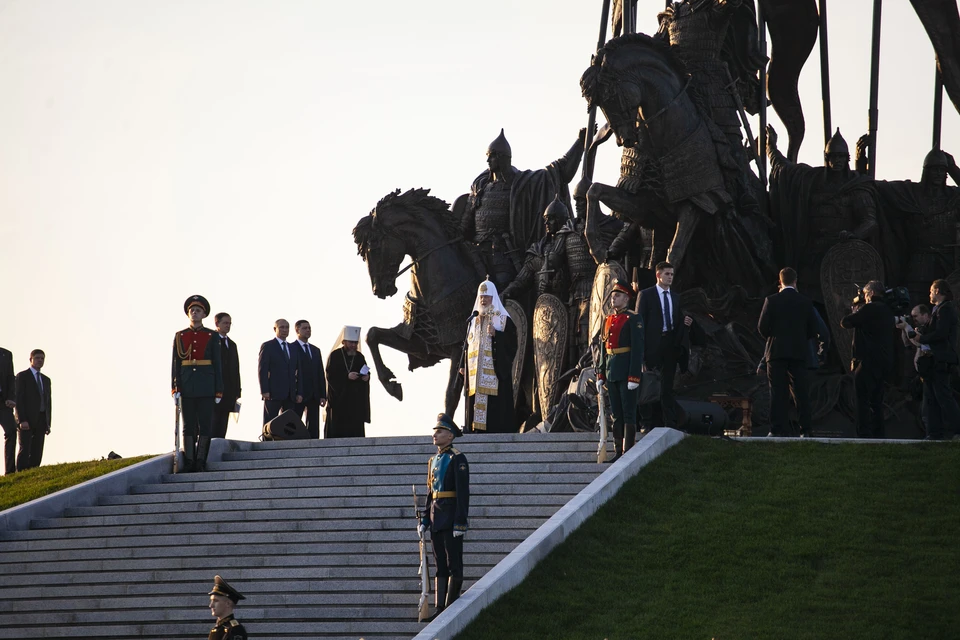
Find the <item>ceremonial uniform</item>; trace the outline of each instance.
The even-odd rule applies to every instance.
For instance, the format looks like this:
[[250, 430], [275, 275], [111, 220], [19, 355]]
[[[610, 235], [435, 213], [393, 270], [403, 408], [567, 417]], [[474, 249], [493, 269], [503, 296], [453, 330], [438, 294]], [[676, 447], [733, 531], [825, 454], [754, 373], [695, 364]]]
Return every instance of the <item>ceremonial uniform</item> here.
[[[615, 311], [605, 318], [602, 334], [602, 346], [597, 371], [597, 379], [603, 382], [607, 390], [614, 419], [613, 429], [617, 454], [621, 453], [620, 441], [623, 440], [622, 451], [628, 451], [635, 441], [636, 430], [637, 402], [642, 373], [644, 349], [644, 333], [642, 321], [638, 315], [628, 310]], [[613, 289], [631, 295], [629, 290], [618, 284]], [[629, 382], [637, 385], [633, 390], [629, 389]]]
[[216, 625], [209, 633], [208, 640], [245, 640], [249, 637], [243, 625], [233, 616], [233, 607], [245, 597], [232, 587], [217, 574], [213, 589], [207, 594], [211, 596], [211, 612], [218, 616]]
[[[445, 447], [429, 460], [428, 467], [428, 491], [425, 509], [421, 522], [424, 527], [429, 527], [436, 564], [437, 614], [459, 597], [463, 581], [463, 536], [468, 529], [469, 487], [469, 467], [465, 455], [451, 445]], [[463, 434], [447, 415], [440, 414], [435, 430], [446, 429], [458, 437]]]
[[249, 637], [243, 625], [231, 614], [223, 619], [218, 620], [216, 625], [210, 632], [208, 636], [208, 640], [245, 640]]
[[[213, 416], [215, 399], [223, 396], [223, 383], [221, 363], [221, 350], [216, 332], [201, 326], [195, 329], [191, 327], [177, 332], [173, 341], [172, 358], [172, 393], [179, 394], [183, 423], [184, 458], [186, 470], [194, 470], [195, 465], [203, 468], [213, 432]], [[184, 310], [189, 314], [189, 308], [199, 304], [209, 315], [209, 303], [201, 296], [193, 296], [184, 303]]]

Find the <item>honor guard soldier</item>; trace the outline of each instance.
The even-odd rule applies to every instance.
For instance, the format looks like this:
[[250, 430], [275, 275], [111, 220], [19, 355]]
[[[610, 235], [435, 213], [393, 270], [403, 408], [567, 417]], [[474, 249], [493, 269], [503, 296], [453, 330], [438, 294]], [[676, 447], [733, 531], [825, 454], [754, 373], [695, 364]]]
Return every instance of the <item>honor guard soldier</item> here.
[[436, 565], [435, 612], [430, 621], [459, 598], [463, 582], [463, 537], [467, 530], [469, 499], [469, 467], [465, 456], [452, 446], [453, 440], [463, 434], [448, 415], [439, 414], [434, 428], [433, 441], [439, 452], [428, 462], [427, 498], [424, 515], [421, 521], [421, 528], [430, 530]]
[[609, 405], [614, 417], [613, 433], [616, 454], [612, 461], [616, 460], [635, 444], [638, 391], [641, 379], [644, 350], [644, 340], [643, 325], [640, 317], [627, 309], [633, 290], [618, 280], [613, 286], [610, 294], [613, 311], [605, 319], [602, 335], [602, 344], [597, 370], [598, 392], [603, 393], [605, 387], [609, 396]]
[[216, 625], [209, 633], [208, 640], [245, 640], [249, 637], [243, 625], [235, 619], [233, 614], [235, 606], [244, 597], [217, 574], [213, 590], [209, 592], [211, 614], [217, 617]]
[[176, 401], [180, 403], [183, 421], [184, 471], [204, 471], [213, 432], [213, 419], [214, 405], [222, 400], [223, 386], [220, 345], [215, 331], [203, 327], [202, 320], [210, 313], [210, 305], [203, 296], [193, 295], [184, 302], [184, 311], [190, 319], [190, 327], [176, 333], [173, 343], [172, 358], [172, 393]]

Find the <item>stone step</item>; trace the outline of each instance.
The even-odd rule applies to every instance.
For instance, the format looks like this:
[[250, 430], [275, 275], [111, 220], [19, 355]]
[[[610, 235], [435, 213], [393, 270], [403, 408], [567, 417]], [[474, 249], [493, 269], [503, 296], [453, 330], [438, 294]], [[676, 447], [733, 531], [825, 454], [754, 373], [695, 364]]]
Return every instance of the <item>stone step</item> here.
[[[370, 563], [390, 563], [395, 558], [400, 562], [417, 563], [419, 540], [408, 536], [409, 541], [337, 542], [311, 542], [268, 544], [238, 543], [230, 546], [230, 555], [236, 557], [250, 557], [271, 558], [312, 555], [314, 559], [307, 564], [321, 565], [326, 564], [347, 565], [356, 564], [351, 556], [361, 556], [369, 558]], [[96, 549], [38, 550], [0, 551], [0, 572], [22, 563], [67, 562], [71, 561], [105, 559], [114, 560], [158, 558], [168, 559], [174, 554], [169, 546], [154, 547], [144, 545], [132, 547]], [[468, 548], [470, 554], [507, 554], [520, 543], [475, 540], [471, 537]], [[223, 543], [201, 544], [191, 540], [189, 547], [191, 557], [202, 556], [216, 556], [224, 552]]]
[[[407, 482], [402, 476], [377, 476], [363, 477], [355, 475], [341, 475], [305, 477], [241, 479], [231, 480], [227, 486], [220, 480], [204, 480], [206, 474], [186, 474], [175, 476], [165, 476], [164, 483], [136, 485], [131, 489], [131, 494], [176, 493], [206, 490], [223, 491], [333, 487], [371, 487], [378, 486], [401, 487], [410, 494], [412, 484], [417, 485], [418, 494], [424, 494], [425, 475], [422, 468], [420, 473], [410, 475]], [[598, 467], [590, 472], [541, 474], [536, 477], [537, 484], [532, 486], [561, 484], [587, 485], [604, 469]], [[481, 487], [503, 484], [511, 475], [484, 473], [482, 469], [472, 468], [471, 473], [471, 487], [479, 491]]]
[[[292, 449], [286, 448], [255, 449], [248, 451], [227, 452], [222, 458], [226, 461], [235, 461], [255, 459], [268, 459], [281, 457], [288, 460], [297, 460], [303, 458], [357, 457], [392, 457], [400, 455], [413, 455], [425, 461], [436, 453], [436, 447], [421, 443], [414, 445], [375, 444], [355, 447], [351, 446], [329, 447], [325, 448], [309, 447]], [[508, 453], [512, 454], [575, 453], [583, 454], [597, 451], [597, 438], [589, 440], [568, 442], [536, 441], [506, 442], [494, 443], [478, 442], [462, 448], [457, 442], [457, 448], [465, 454], [471, 462], [474, 457], [488, 457], [493, 454]]]
[[[207, 487], [190, 492], [141, 492], [130, 495], [106, 496], [99, 499], [100, 505], [116, 505], [231, 500], [297, 498], [395, 497], [407, 501], [412, 505], [412, 486], [405, 485], [376, 485], [370, 486], [358, 485], [342, 487], [318, 487], [312, 486], [295, 488], [283, 487], [247, 489], [238, 489], [232, 486], [219, 488]], [[471, 482], [471, 500], [477, 496], [500, 495], [564, 495], [570, 497], [577, 494], [583, 485], [570, 483], [558, 484], [536, 484], [526, 483], [504, 484], [479, 484]], [[421, 486], [416, 488], [421, 501], [425, 494], [425, 487]]]
[[[408, 445], [425, 446], [429, 450], [436, 451], [431, 442], [431, 437], [429, 432], [421, 436], [407, 436], [373, 437], [344, 439], [296, 440], [272, 442], [238, 442], [242, 446], [257, 451], [267, 451], [275, 449], [287, 450], [304, 448], [317, 449], [348, 447], [385, 446], [400, 447]], [[534, 432], [527, 434], [467, 434], [456, 440], [457, 448], [465, 451], [475, 444], [541, 442], [546, 443], [569, 442], [597, 442], [599, 433], [573, 432], [542, 434]]]
[[[410, 520], [412, 508], [387, 508], [321, 509], [311, 508], [291, 510], [263, 509], [252, 509], [240, 511], [186, 512], [172, 513], [71, 517], [32, 520], [32, 528], [51, 528], [65, 526], [111, 526], [135, 524], [217, 522], [286, 520], [290, 518], [301, 519], [334, 519], [357, 520], [370, 519], [381, 521], [385, 519]], [[500, 507], [499, 506], [470, 508], [470, 518], [479, 517], [507, 518], [516, 517], [531, 517], [548, 518], [558, 510], [552, 506]]]
[[[370, 519], [351, 521], [347, 519], [331, 520], [235, 522], [231, 521], [206, 523], [182, 524], [165, 521], [149, 524], [77, 526], [71, 519], [64, 520], [64, 526], [30, 530], [0, 532], [0, 541], [18, 541], [101, 538], [109, 543], [122, 537], [161, 535], [174, 538], [170, 544], [182, 544], [183, 536], [240, 534], [249, 533], [319, 532], [335, 532], [354, 531], [361, 533], [375, 531], [413, 531], [415, 522], [412, 516], [402, 520], [378, 520]], [[478, 517], [471, 512], [469, 522], [471, 533], [486, 530], [534, 530], [543, 523], [542, 518], [519, 518], [503, 519], [495, 517]]]
[[[21, 624], [63, 625], [68, 624], [109, 624], [142, 622], [147, 611], [152, 622], [181, 622], [194, 623], [204, 612], [188, 603], [186, 607], [167, 609], [156, 608], [104, 610], [100, 608], [93, 610], [78, 610], [67, 612], [57, 610], [37, 611], [24, 614], [5, 614], [0, 611], [0, 629]], [[280, 606], [267, 609], [250, 604], [244, 599], [242, 607], [245, 616], [252, 619], [270, 618], [276, 620], [320, 619], [325, 621], [370, 619], [409, 622], [412, 613], [416, 621], [416, 601], [412, 605], [384, 605], [365, 607], [345, 605], [333, 605], [322, 611], [322, 617], [314, 607], [290, 606]]]
[[[305, 466], [312, 467], [353, 467], [368, 462], [375, 462], [377, 467], [388, 464], [392, 466], [404, 468], [410, 465], [418, 468], [425, 474], [430, 455], [396, 453], [377, 457], [371, 461], [364, 456], [314, 456], [297, 458], [281, 455], [270, 457], [254, 454], [250, 458], [232, 461], [211, 462], [207, 464], [207, 472], [228, 471], [240, 468], [247, 469], [270, 469], [279, 467], [287, 469], [294, 469]], [[467, 457], [471, 467], [485, 466], [489, 464], [527, 464], [534, 455], [528, 452], [508, 452], [481, 454], [471, 453]], [[565, 452], [540, 452], [535, 455], [536, 464], [561, 463], [588, 463], [592, 460], [596, 464], [594, 451], [574, 452]]]
[[[292, 622], [277, 622], [272, 620], [267, 624], [261, 626], [254, 623], [244, 623], [250, 636], [259, 640], [274, 638], [316, 638], [353, 640], [362, 637], [366, 640], [374, 638], [392, 638], [409, 640], [425, 626], [421, 623], [393, 621], [366, 621], [362, 619], [338, 622], [332, 622], [307, 618]], [[142, 622], [131, 624], [68, 625], [17, 627], [15, 637], [19, 640], [38, 638], [158, 638], [172, 640], [183, 638], [196, 639], [209, 632], [212, 625], [208, 622], [174, 623], [158, 625]]]
[[[319, 544], [374, 543], [381, 544], [407, 542], [419, 543], [412, 519], [404, 529], [359, 531], [355, 529], [314, 532], [284, 531], [273, 532], [191, 533], [189, 539], [192, 547], [212, 545], [222, 546], [247, 544], [266, 545], [297, 545], [313, 543]], [[24, 539], [0, 543], [0, 554], [27, 551], [44, 551], [78, 549], [98, 549], [107, 551], [130, 548], [180, 548], [184, 546], [183, 540], [172, 531], [166, 535], [126, 535], [114, 537], [76, 537], [68, 536], [44, 539]], [[471, 527], [469, 534], [470, 548], [479, 543], [497, 542], [508, 543], [519, 543], [534, 531], [534, 527], [523, 529], [512, 528], [496, 529], [475, 529]], [[115, 536], [111, 529], [110, 535]]]

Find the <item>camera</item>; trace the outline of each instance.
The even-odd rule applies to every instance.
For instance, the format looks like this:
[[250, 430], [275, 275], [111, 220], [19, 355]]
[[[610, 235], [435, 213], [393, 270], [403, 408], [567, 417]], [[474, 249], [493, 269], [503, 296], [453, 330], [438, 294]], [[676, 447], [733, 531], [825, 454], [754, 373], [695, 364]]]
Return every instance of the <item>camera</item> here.
[[[885, 288], [883, 293], [875, 297], [875, 301], [884, 303], [892, 310], [895, 315], [902, 316], [911, 309], [910, 294], [906, 287]], [[852, 306], [861, 306], [866, 303], [863, 287], [858, 286], [857, 293], [852, 302]]]

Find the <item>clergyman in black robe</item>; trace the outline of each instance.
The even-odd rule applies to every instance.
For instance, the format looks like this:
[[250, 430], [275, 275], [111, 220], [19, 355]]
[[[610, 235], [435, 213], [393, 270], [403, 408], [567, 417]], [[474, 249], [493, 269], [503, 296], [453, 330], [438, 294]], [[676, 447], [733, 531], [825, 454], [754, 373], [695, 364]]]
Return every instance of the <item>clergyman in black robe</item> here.
[[328, 356], [326, 370], [327, 394], [326, 416], [323, 438], [365, 437], [365, 424], [370, 422], [370, 400], [369, 369], [363, 355], [359, 350], [359, 340], [360, 328], [347, 326], [341, 333], [341, 347], [330, 352]]

